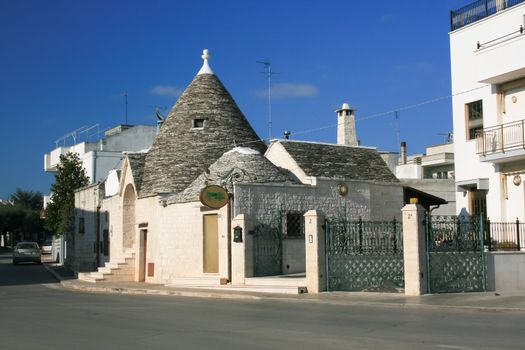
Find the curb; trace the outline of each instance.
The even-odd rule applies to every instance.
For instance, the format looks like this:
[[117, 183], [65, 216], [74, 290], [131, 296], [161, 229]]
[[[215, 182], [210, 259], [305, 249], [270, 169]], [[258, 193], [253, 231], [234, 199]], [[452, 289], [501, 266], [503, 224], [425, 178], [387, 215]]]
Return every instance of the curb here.
[[147, 295], [170, 296], [193, 297], [205, 298], [228, 299], [251, 300], [264, 300], [265, 297], [248, 294], [236, 294], [220, 292], [215, 292], [207, 290], [162, 290], [142, 288], [132, 288], [112, 287], [90, 286], [80, 285], [74, 282], [64, 281], [59, 282], [64, 288], [72, 290], [94, 293], [119, 294], [128, 295]]
[[51, 268], [47, 263], [43, 263], [44, 268], [59, 282], [61, 283], [63, 281], [62, 277]]
[[482, 306], [456, 305], [436, 304], [414, 303], [408, 302], [360, 301], [354, 301], [342, 298], [338, 300], [310, 297], [306, 294], [294, 296], [260, 293], [256, 295], [243, 292], [236, 293], [226, 292], [220, 292], [204, 289], [200, 290], [178, 289], [164, 290], [144, 288], [134, 288], [88, 285], [84, 285], [73, 281], [65, 280], [50, 267], [46, 264], [42, 265], [53, 275], [64, 289], [79, 292], [130, 295], [168, 296], [177, 297], [208, 298], [234, 300], [248, 300], [259, 301], [264, 300], [289, 301], [323, 305], [382, 307], [412, 309], [449, 309], [477, 311], [486, 311], [525, 312], [525, 308], [500, 307]]

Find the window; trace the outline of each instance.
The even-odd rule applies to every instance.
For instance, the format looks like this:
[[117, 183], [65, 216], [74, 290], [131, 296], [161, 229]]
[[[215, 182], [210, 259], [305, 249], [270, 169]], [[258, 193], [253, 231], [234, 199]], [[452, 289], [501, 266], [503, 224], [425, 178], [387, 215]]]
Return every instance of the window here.
[[298, 212], [288, 212], [286, 215], [286, 237], [304, 237], [304, 217], [302, 213]]
[[78, 233], [80, 234], [84, 234], [85, 232], [85, 223], [84, 218], [79, 218], [79, 222]]
[[192, 128], [196, 129], [200, 129], [204, 128], [204, 121], [206, 121], [202, 118], [195, 118], [197, 119], [193, 119], [192, 126]]
[[467, 140], [472, 140], [476, 138], [476, 134], [482, 132], [483, 128], [483, 116], [482, 99], [474, 102], [468, 103], [466, 106], [466, 111], [467, 121], [466, 119], [467, 127]]

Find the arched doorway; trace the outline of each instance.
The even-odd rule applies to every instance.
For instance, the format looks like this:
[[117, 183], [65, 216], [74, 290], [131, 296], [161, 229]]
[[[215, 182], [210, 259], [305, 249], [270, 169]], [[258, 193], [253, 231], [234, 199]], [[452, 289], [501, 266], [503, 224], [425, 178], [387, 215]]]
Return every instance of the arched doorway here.
[[123, 248], [130, 248], [133, 246], [135, 237], [135, 207], [136, 197], [134, 189], [132, 185], [128, 184], [124, 192], [123, 201], [123, 225], [122, 223], [123, 231]]

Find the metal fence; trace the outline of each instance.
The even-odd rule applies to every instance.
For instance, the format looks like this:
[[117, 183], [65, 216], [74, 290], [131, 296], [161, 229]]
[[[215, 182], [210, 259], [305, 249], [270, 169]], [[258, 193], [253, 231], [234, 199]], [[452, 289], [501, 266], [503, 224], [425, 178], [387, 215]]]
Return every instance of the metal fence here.
[[485, 291], [485, 272], [483, 238], [483, 220], [478, 218], [462, 218], [454, 216], [427, 216], [425, 220], [427, 263], [427, 284], [429, 293], [466, 292]]
[[514, 251], [520, 251], [525, 245], [525, 223], [517, 220], [514, 222], [492, 222], [488, 219], [485, 225], [484, 240], [486, 245], [490, 251], [503, 251], [507, 250]]
[[401, 222], [396, 220], [390, 221], [364, 221], [360, 219], [352, 221], [344, 219], [327, 219], [325, 223], [326, 237], [326, 263], [327, 291], [370, 291], [397, 292], [404, 287], [404, 274], [402, 228]]
[[480, 0], [471, 3], [450, 13], [450, 22], [452, 31], [489, 16], [497, 12], [524, 2], [525, 0]]

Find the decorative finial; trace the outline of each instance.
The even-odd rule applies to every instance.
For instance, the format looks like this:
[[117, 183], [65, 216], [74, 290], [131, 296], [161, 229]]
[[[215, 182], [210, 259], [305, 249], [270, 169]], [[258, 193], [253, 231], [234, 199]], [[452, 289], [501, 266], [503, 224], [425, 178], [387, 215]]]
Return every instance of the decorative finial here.
[[214, 74], [209, 65], [208, 61], [211, 57], [211, 56], [208, 49], [204, 49], [203, 52], [202, 56], [201, 56], [204, 61], [202, 66], [197, 75], [206, 74]]
[[205, 59], [205, 61], [210, 59], [211, 57], [210, 53], [209, 55], [209, 51], [208, 49], [204, 49], [203, 51], [203, 55], [201, 56], [204, 61]]

